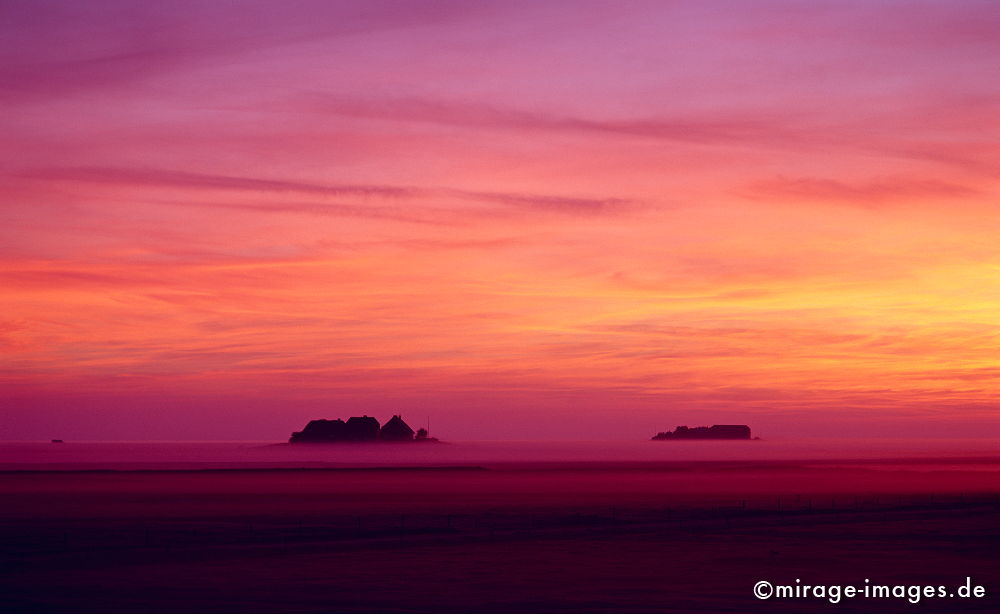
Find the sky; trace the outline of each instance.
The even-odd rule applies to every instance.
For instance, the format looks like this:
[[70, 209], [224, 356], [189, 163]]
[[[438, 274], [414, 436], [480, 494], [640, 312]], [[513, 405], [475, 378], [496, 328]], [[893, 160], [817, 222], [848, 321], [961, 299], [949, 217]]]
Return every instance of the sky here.
[[310, 418], [400, 414], [445, 439], [642, 439], [681, 424], [747, 423], [764, 437], [1000, 437], [1000, 188], [1000, 4], [992, 1], [803, 1], [551, 2], [399, 1], [165, 2], [5, 0], [0, 12], [0, 439], [282, 439]]

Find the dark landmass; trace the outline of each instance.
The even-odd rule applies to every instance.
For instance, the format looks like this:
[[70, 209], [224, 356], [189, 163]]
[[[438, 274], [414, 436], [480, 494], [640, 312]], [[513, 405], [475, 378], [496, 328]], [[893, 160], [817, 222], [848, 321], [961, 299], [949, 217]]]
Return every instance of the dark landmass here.
[[324, 419], [311, 420], [302, 431], [292, 433], [288, 443], [330, 443], [353, 442], [438, 442], [436, 438], [429, 437], [427, 430], [422, 428], [415, 431], [404, 422], [400, 415], [395, 415], [380, 427], [376, 418], [365, 415], [350, 417], [346, 422], [339, 418], [334, 420]]
[[684, 426], [678, 426], [674, 431], [657, 433], [652, 440], [689, 440], [693, 439], [700, 440], [710, 439], [715, 440], [751, 440], [751, 432], [748, 425], [714, 425], [710, 427], [703, 426], [691, 428]]

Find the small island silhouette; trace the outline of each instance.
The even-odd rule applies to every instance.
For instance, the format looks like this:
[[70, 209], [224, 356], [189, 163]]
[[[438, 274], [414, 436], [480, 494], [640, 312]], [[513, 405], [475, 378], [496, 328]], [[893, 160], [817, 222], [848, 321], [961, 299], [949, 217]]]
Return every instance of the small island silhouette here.
[[751, 431], [748, 425], [714, 425], [710, 427], [702, 426], [691, 428], [687, 426], [679, 426], [673, 431], [657, 433], [651, 440], [701, 440], [705, 439], [722, 440], [751, 440]]
[[324, 419], [310, 420], [302, 431], [293, 432], [288, 443], [328, 443], [351, 442], [438, 442], [436, 438], [430, 438], [427, 429], [421, 428], [415, 431], [398, 415], [393, 415], [382, 427], [376, 418], [364, 415], [350, 417], [346, 422], [339, 418], [334, 420]]

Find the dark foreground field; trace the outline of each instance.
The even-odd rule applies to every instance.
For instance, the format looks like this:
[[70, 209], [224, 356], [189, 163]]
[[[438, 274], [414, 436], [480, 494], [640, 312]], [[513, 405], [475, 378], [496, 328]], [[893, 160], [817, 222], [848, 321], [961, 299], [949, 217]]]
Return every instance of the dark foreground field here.
[[[1000, 603], [1000, 502], [995, 471], [932, 471], [778, 463], [644, 466], [352, 471], [89, 473], [0, 474], [3, 497], [0, 519], [0, 612], [689, 612], [798, 612], [827, 611], [996, 612]], [[853, 585], [944, 585], [953, 593], [969, 577], [988, 592], [984, 598], [923, 597], [915, 606], [904, 599], [854, 597], [833, 605], [823, 598], [757, 600], [751, 591], [756, 582]]]

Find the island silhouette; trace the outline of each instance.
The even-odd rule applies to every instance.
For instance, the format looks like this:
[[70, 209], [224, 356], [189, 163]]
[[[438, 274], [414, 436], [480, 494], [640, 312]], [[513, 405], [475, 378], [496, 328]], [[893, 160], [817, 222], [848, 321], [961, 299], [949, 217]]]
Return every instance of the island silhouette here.
[[378, 420], [370, 416], [352, 416], [346, 421], [339, 419], [316, 419], [309, 421], [302, 431], [293, 432], [288, 443], [328, 443], [351, 442], [436, 442], [439, 440], [429, 437], [428, 429], [422, 428], [415, 431], [402, 419], [401, 415], [394, 415], [384, 424], [380, 426]]
[[710, 427], [702, 426], [691, 428], [687, 426], [679, 426], [673, 431], [661, 432], [652, 437], [652, 440], [702, 440], [706, 439], [719, 440], [751, 440], [751, 431], [748, 425], [713, 425]]

